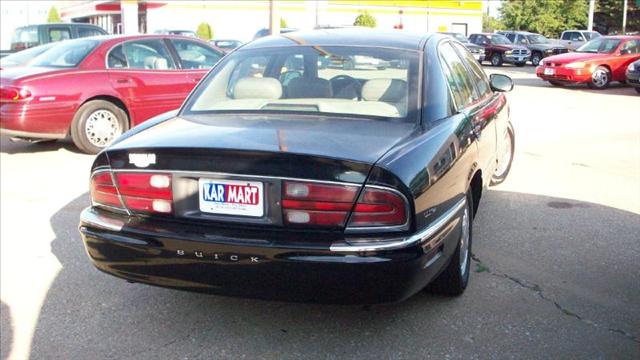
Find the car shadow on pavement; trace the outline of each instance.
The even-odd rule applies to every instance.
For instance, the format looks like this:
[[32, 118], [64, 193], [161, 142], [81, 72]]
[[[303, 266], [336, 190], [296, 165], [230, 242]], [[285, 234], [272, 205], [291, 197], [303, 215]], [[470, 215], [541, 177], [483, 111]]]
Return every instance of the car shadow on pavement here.
[[9, 306], [4, 303], [5, 302], [0, 302], [0, 359], [3, 360], [8, 359], [10, 353], [11, 353], [13, 338], [13, 323]]
[[[51, 243], [51, 251], [63, 267], [51, 285], [40, 312], [31, 348], [31, 358], [186, 358], [247, 357], [270, 358], [291, 357], [394, 357], [400, 354], [418, 354], [410, 348], [440, 341], [454, 349], [458, 346], [476, 346], [463, 339], [459, 329], [467, 329], [482, 337], [488, 327], [500, 325], [488, 323], [478, 326], [479, 317], [509, 311], [503, 303], [512, 295], [489, 293], [498, 290], [490, 286], [481, 286], [480, 278], [491, 276], [477, 270], [472, 273], [471, 286], [462, 297], [450, 299], [422, 292], [402, 303], [376, 306], [349, 306], [288, 303], [232, 298], [164, 289], [140, 284], [131, 284], [98, 271], [89, 263], [77, 227], [80, 211], [89, 204], [88, 194], [84, 194], [57, 211], [49, 220], [56, 237]], [[485, 231], [503, 224], [501, 208], [511, 212], [526, 213], [534, 201], [548, 208], [564, 211], [591, 209], [615, 226], [638, 227], [630, 213], [599, 205], [516, 193], [489, 191], [487, 197], [490, 201], [480, 205], [480, 213], [490, 212], [475, 219], [475, 251], [491, 268], [502, 265], [489, 262], [498, 260], [487, 255], [487, 250], [513, 244], [498, 244], [504, 238], [489, 236]], [[517, 343], [496, 337], [508, 354], [518, 353]], [[514, 262], [520, 257], [535, 258], [525, 249], [513, 249]], [[551, 229], [554, 225], [541, 223], [542, 228]], [[512, 229], [515, 224], [506, 224], [504, 228]], [[488, 303], [477, 308], [479, 300]], [[523, 301], [519, 296], [512, 300], [519, 303]], [[592, 260], [584, 259], [578, 259], [580, 264]], [[580, 250], [576, 256], [584, 256]]]
[[12, 141], [11, 139], [3, 135], [0, 139], [0, 152], [3, 153], [11, 154], [34, 153], [58, 151], [63, 149], [73, 153], [82, 154], [75, 146], [72, 142], [65, 139], [61, 140], [56, 140], [36, 142], [31, 142], [23, 140]]

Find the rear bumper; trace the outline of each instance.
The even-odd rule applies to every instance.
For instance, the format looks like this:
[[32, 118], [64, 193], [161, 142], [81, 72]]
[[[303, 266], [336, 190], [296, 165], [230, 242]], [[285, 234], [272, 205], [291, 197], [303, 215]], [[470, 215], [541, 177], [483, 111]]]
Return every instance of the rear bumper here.
[[[536, 67], [536, 76], [544, 80], [550, 81], [567, 82], [582, 83], [591, 81], [591, 70], [587, 67], [580, 69], [572, 69], [560, 66], [553, 67], [541, 66]], [[546, 68], [553, 69], [554, 74], [544, 74]]]
[[360, 244], [332, 239], [326, 242], [310, 242], [288, 238], [286, 242], [252, 238], [236, 238], [227, 230], [210, 227], [193, 229], [181, 224], [178, 228], [165, 222], [130, 218], [88, 207], [81, 213], [80, 232], [90, 259], [99, 270], [127, 280], [158, 286], [223, 295], [287, 301], [364, 304], [394, 302], [404, 300], [422, 289], [437, 276], [455, 250], [460, 234], [460, 216], [464, 205], [464, 199], [419, 235], [385, 241], [383, 245]]
[[39, 138], [58, 139], [66, 137], [69, 128], [74, 114], [74, 107], [66, 103], [27, 103], [4, 103], [0, 104], [0, 132], [9, 136], [35, 138]]

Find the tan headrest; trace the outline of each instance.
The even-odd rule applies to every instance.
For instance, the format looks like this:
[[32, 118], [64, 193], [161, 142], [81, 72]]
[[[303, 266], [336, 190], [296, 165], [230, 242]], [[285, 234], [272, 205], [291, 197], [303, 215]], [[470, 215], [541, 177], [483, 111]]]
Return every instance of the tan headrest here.
[[398, 79], [372, 79], [367, 81], [366, 81], [362, 88], [362, 98], [367, 101], [398, 102], [403, 100], [407, 95], [407, 84], [405, 81]]
[[236, 99], [279, 99], [282, 95], [282, 85], [277, 79], [266, 77], [262, 78], [256, 77], [245, 77], [238, 80], [233, 90], [233, 97]]

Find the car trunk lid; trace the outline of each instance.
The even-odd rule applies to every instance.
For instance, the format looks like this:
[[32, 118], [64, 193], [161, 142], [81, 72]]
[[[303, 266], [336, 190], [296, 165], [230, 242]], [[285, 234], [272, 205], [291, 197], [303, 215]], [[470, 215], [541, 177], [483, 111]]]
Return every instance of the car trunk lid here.
[[[394, 145], [415, 131], [415, 124], [359, 119], [345, 119], [333, 117], [301, 116], [286, 115], [279, 118], [269, 116], [221, 115], [176, 117], [122, 140], [106, 151], [112, 169], [117, 173], [136, 171], [170, 173], [172, 177], [174, 215], [181, 218], [248, 224], [282, 226], [282, 195], [287, 182], [305, 182], [339, 187], [344, 186], [356, 191], [351, 202], [344, 211], [350, 209], [375, 162]], [[228, 206], [219, 206], [216, 201], [228, 202], [228, 191], [241, 191], [248, 196], [243, 199], [246, 211], [236, 212]], [[251, 190], [260, 195], [256, 198], [249, 196]]]

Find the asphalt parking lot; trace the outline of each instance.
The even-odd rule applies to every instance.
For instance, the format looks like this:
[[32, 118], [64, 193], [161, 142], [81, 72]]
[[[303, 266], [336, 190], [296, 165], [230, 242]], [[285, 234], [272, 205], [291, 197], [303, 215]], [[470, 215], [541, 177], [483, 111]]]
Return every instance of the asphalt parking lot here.
[[585, 87], [555, 88], [535, 78], [533, 67], [519, 68], [507, 66], [497, 69], [485, 67], [486, 72], [501, 72], [512, 76], [517, 87], [508, 95], [516, 134], [516, 157], [508, 181], [485, 192], [474, 224], [473, 263], [470, 286], [462, 297], [451, 299], [421, 292], [404, 303], [376, 306], [342, 306], [270, 302], [194, 294], [129, 283], [98, 272], [88, 261], [77, 230], [79, 212], [88, 204], [88, 174], [93, 157], [78, 153], [70, 143], [12, 143], [2, 137], [0, 149], [0, 230], [1, 358], [112, 359], [287, 358], [596, 358], [640, 359], [640, 134], [640, 98], [633, 89], [616, 85], [605, 91], [593, 91]]

